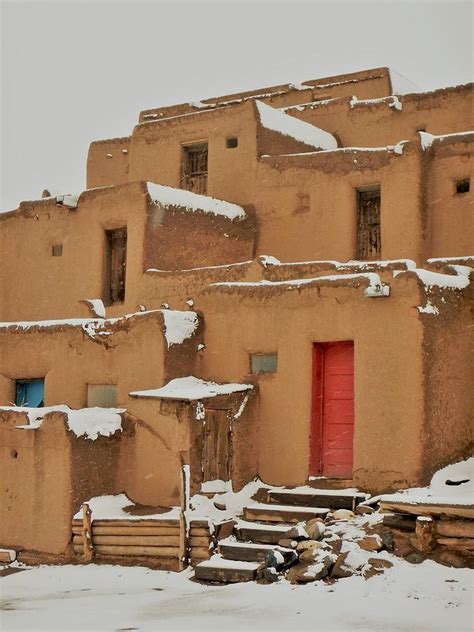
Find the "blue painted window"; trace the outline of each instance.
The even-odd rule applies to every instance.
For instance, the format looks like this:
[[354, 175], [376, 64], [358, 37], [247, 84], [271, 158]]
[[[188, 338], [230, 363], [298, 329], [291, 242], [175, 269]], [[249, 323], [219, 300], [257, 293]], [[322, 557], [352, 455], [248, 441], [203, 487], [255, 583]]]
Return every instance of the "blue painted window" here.
[[15, 404], [18, 406], [33, 407], [44, 407], [44, 379], [36, 379], [34, 380], [16, 380], [16, 391]]

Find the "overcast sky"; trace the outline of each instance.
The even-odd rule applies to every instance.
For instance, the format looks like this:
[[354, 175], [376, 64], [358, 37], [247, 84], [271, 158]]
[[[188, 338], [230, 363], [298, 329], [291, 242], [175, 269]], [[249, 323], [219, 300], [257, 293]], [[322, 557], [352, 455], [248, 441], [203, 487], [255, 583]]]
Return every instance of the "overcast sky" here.
[[88, 144], [95, 139], [129, 135], [141, 109], [209, 97], [241, 90], [332, 75], [377, 66], [390, 66], [410, 79], [420, 91], [472, 81], [472, 6], [470, 2], [383, 2], [328, 2], [288, 0], [284, 2], [253, 0], [202, 2], [118, 1], [5, 1], [1, 1], [2, 21], [1, 210], [15, 209], [21, 199], [37, 199], [46, 186], [66, 192], [78, 192], [85, 187], [85, 166]]

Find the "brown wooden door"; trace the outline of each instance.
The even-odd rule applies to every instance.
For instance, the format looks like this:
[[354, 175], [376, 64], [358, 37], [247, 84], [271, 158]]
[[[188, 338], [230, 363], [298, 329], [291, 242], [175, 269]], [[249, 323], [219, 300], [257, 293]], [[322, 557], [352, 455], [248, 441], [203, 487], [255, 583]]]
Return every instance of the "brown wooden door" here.
[[373, 260], [380, 259], [381, 255], [381, 220], [380, 213], [381, 201], [380, 188], [358, 191], [357, 230], [357, 239], [356, 258], [359, 260]]
[[230, 418], [227, 410], [220, 410], [206, 409], [203, 424], [203, 443], [202, 462], [203, 482], [218, 480], [229, 481], [230, 477], [231, 437], [231, 431]]

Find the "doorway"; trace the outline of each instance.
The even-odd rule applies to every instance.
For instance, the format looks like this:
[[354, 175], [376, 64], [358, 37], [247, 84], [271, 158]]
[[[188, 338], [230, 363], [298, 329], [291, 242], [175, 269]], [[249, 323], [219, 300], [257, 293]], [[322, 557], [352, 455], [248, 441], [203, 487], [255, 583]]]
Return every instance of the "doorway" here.
[[230, 411], [218, 409], [210, 409], [206, 408], [203, 422], [202, 465], [202, 483], [219, 480], [229, 481], [231, 477], [231, 440], [232, 432]]
[[354, 344], [352, 340], [343, 342], [317, 343], [313, 344], [313, 381], [310, 465], [310, 476], [322, 476], [330, 478], [352, 479], [354, 422]]

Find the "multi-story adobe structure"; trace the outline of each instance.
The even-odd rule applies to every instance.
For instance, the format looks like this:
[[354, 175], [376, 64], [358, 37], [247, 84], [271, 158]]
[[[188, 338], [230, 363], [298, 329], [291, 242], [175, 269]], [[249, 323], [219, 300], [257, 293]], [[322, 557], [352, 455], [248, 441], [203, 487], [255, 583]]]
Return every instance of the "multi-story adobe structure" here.
[[[419, 94], [394, 95], [388, 68], [375, 69], [143, 111], [130, 137], [92, 142], [87, 163], [87, 188], [79, 195], [45, 195], [1, 216], [1, 338], [2, 544], [60, 554], [70, 542], [71, 515], [91, 496], [124, 492], [134, 501], [149, 505], [179, 504], [180, 466], [190, 464], [192, 492], [213, 479], [232, 480], [235, 490], [256, 476], [271, 484], [300, 485], [312, 477], [342, 479], [372, 492], [423, 484], [435, 469], [470, 453], [472, 417], [468, 336], [471, 331], [472, 199], [470, 184], [472, 141], [472, 85]], [[117, 408], [119, 412], [87, 411], [90, 407]]]

